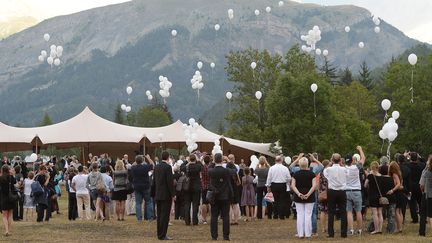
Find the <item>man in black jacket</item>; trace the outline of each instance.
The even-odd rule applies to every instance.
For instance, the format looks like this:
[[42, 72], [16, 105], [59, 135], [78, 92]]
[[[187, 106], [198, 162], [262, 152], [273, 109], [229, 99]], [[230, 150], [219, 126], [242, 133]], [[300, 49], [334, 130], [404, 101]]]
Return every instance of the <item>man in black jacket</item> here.
[[418, 223], [418, 207], [420, 206], [422, 194], [419, 183], [422, 172], [425, 167], [424, 163], [418, 161], [418, 154], [414, 152], [410, 152], [410, 163], [408, 163], [408, 167], [410, 168], [411, 174], [411, 198], [409, 202], [410, 211], [412, 219], [412, 223]]
[[230, 229], [229, 216], [230, 199], [233, 195], [232, 196], [233, 190], [230, 181], [231, 176], [237, 172], [235, 170], [227, 169], [222, 166], [222, 154], [215, 154], [214, 157], [215, 167], [210, 169], [210, 167], [208, 172], [210, 180], [209, 190], [214, 193], [214, 202], [211, 203], [211, 222], [210, 226], [211, 232], [211, 236], [213, 240], [217, 240], [218, 236], [218, 220], [219, 214], [223, 220], [223, 236], [224, 240], [229, 240]]
[[173, 240], [167, 236], [168, 227], [170, 214], [172, 199], [175, 195], [174, 184], [174, 180], [171, 166], [167, 162], [169, 158], [169, 153], [165, 151], [162, 154], [162, 162], [156, 165], [154, 171], [154, 184], [155, 199], [157, 207], [157, 236], [159, 240]]

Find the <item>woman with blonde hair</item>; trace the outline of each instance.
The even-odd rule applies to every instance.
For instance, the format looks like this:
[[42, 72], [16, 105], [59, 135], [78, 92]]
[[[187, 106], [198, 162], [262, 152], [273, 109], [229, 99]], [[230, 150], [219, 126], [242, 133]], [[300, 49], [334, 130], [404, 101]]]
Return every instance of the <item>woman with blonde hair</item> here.
[[116, 201], [116, 207], [115, 209], [118, 221], [124, 221], [125, 211], [125, 202], [127, 198], [127, 192], [128, 174], [126, 169], [122, 160], [117, 160], [115, 166], [115, 170], [113, 173], [113, 178], [114, 188], [113, 192], [112, 199]]
[[382, 234], [383, 219], [382, 210], [382, 206], [379, 202], [380, 194], [380, 189], [378, 185], [378, 177], [382, 176], [378, 173], [379, 165], [377, 161], [373, 161], [370, 165], [370, 171], [365, 182], [365, 188], [368, 188], [368, 193], [369, 205], [371, 209], [373, 214], [374, 230], [371, 234]]
[[[266, 208], [271, 209], [271, 205], [269, 203], [267, 207], [262, 204], [264, 204], [263, 199], [267, 192], [267, 187], [265, 186], [267, 179], [268, 173], [270, 166], [265, 157], [260, 155], [259, 162], [256, 167], [254, 172], [258, 178], [256, 187], [257, 197], [256, 217], [261, 220], [265, 214]], [[268, 217], [271, 218], [271, 210], [269, 210], [268, 211]]]
[[391, 194], [395, 193], [397, 202], [396, 205], [396, 211], [395, 215], [396, 221], [396, 232], [394, 233], [402, 233], [403, 221], [402, 207], [400, 202], [402, 202], [407, 199], [403, 192], [403, 183], [402, 174], [399, 165], [394, 161], [392, 161], [389, 166], [389, 176], [393, 178], [394, 184], [394, 188], [390, 190], [387, 194], [391, 195]]

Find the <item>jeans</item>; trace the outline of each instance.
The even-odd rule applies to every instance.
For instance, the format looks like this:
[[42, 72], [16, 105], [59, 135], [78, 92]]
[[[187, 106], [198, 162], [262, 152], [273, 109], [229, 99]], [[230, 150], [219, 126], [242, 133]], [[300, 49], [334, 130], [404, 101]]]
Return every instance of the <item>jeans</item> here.
[[297, 203], [296, 201], [297, 221], [297, 233], [298, 237], [311, 237], [312, 231], [312, 223], [311, 221], [312, 213], [315, 203]]
[[317, 233], [317, 226], [318, 210], [318, 191], [315, 191], [315, 201], [313, 207], [312, 216], [311, 222], [312, 220], [312, 233], [315, 234]]
[[[258, 219], [262, 219], [263, 218], [262, 211], [262, 203], [263, 199], [267, 192], [267, 187], [258, 187], [256, 188], [257, 192], [257, 217]], [[268, 218], [271, 219], [272, 217], [272, 203], [266, 202], [267, 214]]]
[[386, 207], [385, 206], [385, 210], [387, 215], [387, 233], [393, 233], [395, 230], [395, 212], [396, 204], [391, 204]]
[[142, 212], [142, 204], [144, 198], [145, 204], [145, 220], [149, 220], [153, 219], [153, 204], [150, 193], [150, 189], [145, 189], [147, 190], [139, 191], [135, 191], [135, 202], [136, 216], [138, 221], [141, 221], [143, 217]]

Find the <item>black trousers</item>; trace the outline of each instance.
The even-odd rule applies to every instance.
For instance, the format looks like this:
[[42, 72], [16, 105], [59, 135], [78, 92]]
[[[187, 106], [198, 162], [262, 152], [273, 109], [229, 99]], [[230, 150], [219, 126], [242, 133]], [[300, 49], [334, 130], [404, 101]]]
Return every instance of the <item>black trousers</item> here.
[[211, 221], [210, 225], [211, 235], [212, 239], [217, 239], [218, 237], [218, 219], [219, 215], [222, 218], [223, 222], [223, 238], [225, 239], [229, 239], [230, 230], [229, 215], [230, 201], [228, 200], [216, 200], [213, 205], [212, 203], [211, 206]]
[[420, 206], [422, 197], [422, 194], [418, 184], [417, 182], [417, 186], [413, 187], [411, 198], [409, 201], [409, 205], [411, 216], [413, 222], [418, 222], [418, 207]]
[[275, 202], [274, 203], [279, 219], [284, 219], [287, 215], [287, 206], [286, 206], [289, 199], [287, 190], [286, 185], [286, 183], [272, 183], [271, 186], [271, 190], [273, 194]]
[[419, 234], [421, 236], [425, 236], [426, 234], [427, 216], [427, 199], [425, 194], [423, 194], [421, 198], [420, 208], [419, 209], [420, 213], [420, 217]]
[[191, 212], [190, 214], [191, 208], [191, 203], [192, 205], [192, 224], [194, 225], [198, 225], [198, 214], [201, 196], [201, 192], [199, 191], [190, 191], [188, 192], [184, 192], [183, 197], [184, 203], [184, 216], [186, 225], [190, 225], [191, 223]]
[[175, 219], [184, 218], [184, 203], [183, 196], [182, 192], [178, 192], [176, 193], [175, 208]]
[[46, 212], [46, 219], [44, 220], [48, 221], [49, 220], [48, 216], [48, 212], [47, 205], [42, 204], [38, 204], [36, 207], [37, 215], [37, 222], [41, 222], [43, 221], [45, 212]]
[[21, 196], [22, 194], [21, 198], [17, 201], [15, 206], [13, 210], [13, 220], [15, 221], [24, 219], [23, 218], [23, 209], [24, 199], [24, 195], [22, 192]]
[[[256, 188], [257, 192], [257, 217], [258, 219], [262, 219], [263, 218], [262, 211], [262, 202], [267, 192], [267, 187], [258, 187]], [[273, 207], [272, 203], [266, 202], [267, 216], [270, 220], [272, 217], [272, 205]]]
[[164, 239], [167, 235], [168, 226], [169, 222], [172, 200], [158, 200], [157, 202], [156, 200], [157, 210], [157, 235], [158, 239]]
[[347, 223], [346, 200], [346, 192], [341, 190], [334, 190], [328, 189], [328, 234], [330, 237], [334, 237], [334, 217], [336, 212], [336, 208], [340, 209], [339, 210], [340, 215], [341, 219], [341, 237], [347, 237]]
[[70, 193], [69, 191], [68, 204], [68, 219], [70, 220], [74, 220], [78, 217], [77, 202], [76, 197], [76, 193]]

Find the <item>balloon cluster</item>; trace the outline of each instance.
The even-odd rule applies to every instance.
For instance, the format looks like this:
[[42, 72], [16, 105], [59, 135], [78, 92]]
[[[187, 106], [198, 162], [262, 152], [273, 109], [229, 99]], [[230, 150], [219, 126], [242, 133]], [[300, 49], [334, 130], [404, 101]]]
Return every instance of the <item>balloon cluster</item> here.
[[[40, 62], [44, 62], [46, 58], [47, 63], [52, 66], [54, 64], [55, 66], [59, 66], [61, 63], [60, 57], [63, 55], [63, 47], [61, 46], [52, 45], [50, 46], [50, 50], [49, 57], [46, 50], [42, 50], [38, 58], [38, 59]], [[46, 42], [48, 42], [50, 39], [50, 35], [46, 33], [43, 37]]]
[[164, 98], [164, 99], [170, 96], [170, 95], [169, 91], [172, 86], [172, 84], [168, 79], [168, 78], [163, 76], [159, 76], [159, 80], [160, 82], [159, 84], [160, 88], [159, 92], [160, 96]]
[[148, 99], [148, 100], [152, 100], [153, 98], [153, 97], [150, 90], [148, 90], [146, 91], [146, 95]]
[[373, 19], [373, 21], [376, 26], [374, 28], [374, 32], [378, 34], [378, 32], [379, 34], [381, 30], [379, 26], [380, 24], [380, 20], [377, 16], [373, 16], [372, 21]]
[[122, 104], [121, 107], [121, 109], [127, 113], [129, 113], [131, 110], [131, 106], [128, 106], [124, 104]]
[[219, 154], [217, 153], [223, 154], [223, 152], [221, 148], [219, 139], [217, 139], [214, 141], [214, 145], [212, 151], [212, 155]]
[[187, 149], [189, 153], [191, 153], [198, 148], [198, 144], [196, 143], [197, 139], [197, 132], [196, 132], [199, 125], [195, 120], [194, 118], [190, 118], [189, 121], [189, 125], [185, 124], [183, 124], [184, 134], [186, 139]]
[[259, 160], [257, 156], [256, 155], [252, 155], [250, 158], [250, 164], [249, 168], [254, 169], [255, 169], [259, 162]]
[[[387, 155], [389, 158], [390, 154], [390, 148], [393, 141], [397, 138], [398, 134], [397, 132], [399, 127], [396, 121], [399, 118], [400, 114], [397, 110], [392, 112], [392, 117], [389, 118], [387, 122], [383, 125], [382, 129], [379, 132], [379, 137], [383, 140], [383, 144], [384, 144], [384, 140], [388, 140], [389, 144], [387, 150]], [[386, 115], [384, 120], [384, 122], [387, 117], [387, 111], [391, 108], [391, 104], [390, 100], [386, 99], [384, 99], [381, 103], [382, 110], [383, 109], [386, 113]]]
[[198, 90], [200, 90], [204, 87], [204, 83], [202, 81], [202, 76], [200, 72], [200, 71], [197, 70], [193, 76], [191, 80], [192, 88], [192, 89], [200, 91]]
[[301, 35], [301, 40], [306, 42], [306, 45], [303, 45], [302, 48], [303, 51], [309, 52], [316, 49], [316, 43], [321, 40], [321, 32], [318, 26], [314, 26], [311, 30], [309, 30], [307, 35]]

